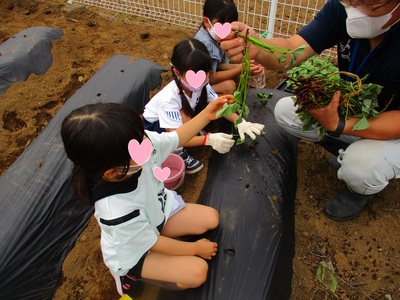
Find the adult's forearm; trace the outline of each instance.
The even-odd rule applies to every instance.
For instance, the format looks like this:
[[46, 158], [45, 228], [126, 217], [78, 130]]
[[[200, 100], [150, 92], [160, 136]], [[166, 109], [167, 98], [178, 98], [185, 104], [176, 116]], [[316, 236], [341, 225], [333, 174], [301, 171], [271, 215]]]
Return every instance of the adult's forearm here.
[[[304, 50], [302, 54], [296, 56], [295, 64], [287, 66], [292, 58], [290, 54], [286, 55], [286, 61], [279, 63], [277, 56], [281, 53], [274, 53], [272, 54], [267, 51], [259, 50], [254, 58], [257, 63], [259, 63], [268, 69], [276, 71], [281, 71], [287, 69], [291, 67], [297, 66], [312, 56], [317, 53], [309, 46], [304, 48]], [[293, 37], [287, 38], [277, 38], [267, 39], [259, 38], [260, 40], [269, 45], [278, 47], [283, 49], [287, 49], [294, 50], [298, 48], [307, 44], [305, 40], [299, 35], [294, 35]]]
[[400, 110], [390, 111], [380, 113], [377, 117], [368, 119], [370, 127], [366, 129], [362, 130], [354, 130], [352, 129], [355, 123], [361, 119], [358, 118], [351, 118], [348, 120], [346, 122], [343, 134], [346, 134], [363, 138], [382, 140], [396, 139], [400, 138]]

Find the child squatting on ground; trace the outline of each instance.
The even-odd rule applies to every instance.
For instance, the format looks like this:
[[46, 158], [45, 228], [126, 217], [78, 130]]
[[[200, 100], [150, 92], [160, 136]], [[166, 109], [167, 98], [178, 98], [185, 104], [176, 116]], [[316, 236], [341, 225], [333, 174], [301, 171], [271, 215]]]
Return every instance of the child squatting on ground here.
[[[200, 28], [195, 35], [194, 38], [205, 44], [212, 59], [212, 66], [209, 73], [209, 80], [212, 87], [218, 95], [227, 94], [233, 94], [239, 81], [242, 68], [242, 64], [238, 63], [230, 63], [227, 56], [220, 46], [221, 39], [216, 33], [214, 26], [218, 21], [221, 25], [238, 21], [238, 10], [233, 0], [206, 0], [203, 7], [203, 16]], [[259, 64], [255, 64], [252, 59], [250, 66], [252, 76], [264, 75], [264, 67]], [[257, 85], [257, 87], [263, 87], [261, 84], [261, 86]], [[253, 84], [251, 80], [249, 84]]]
[[144, 130], [142, 118], [127, 105], [114, 103], [99, 103], [84, 106], [73, 111], [63, 121], [61, 131], [62, 140], [68, 157], [74, 164], [71, 179], [73, 189], [78, 199], [84, 204], [94, 206], [96, 218], [101, 229], [101, 247], [104, 261], [115, 279], [119, 294], [133, 295], [136, 280], [149, 280], [155, 282], [169, 283], [169, 288], [185, 289], [198, 287], [204, 283], [207, 277], [208, 265], [206, 261], [216, 255], [218, 244], [203, 238], [193, 242], [180, 241], [174, 238], [190, 235], [200, 235], [219, 226], [219, 213], [213, 208], [202, 205], [190, 203], [186, 204], [176, 192], [166, 189], [159, 175], [161, 164], [172, 151], [186, 143], [212, 120], [216, 119], [216, 112], [222, 108], [223, 104], [232, 100], [232, 95], [226, 95], [218, 98], [207, 106], [192, 119], [172, 132], [158, 133]]
[[[159, 132], [176, 130], [204, 109], [208, 103], [219, 97], [209, 83], [209, 73], [212, 64], [212, 60], [205, 45], [196, 39], [190, 38], [178, 42], [174, 47], [171, 59], [171, 69], [174, 80], [168, 84], [149, 101], [145, 107], [143, 115], [145, 129]], [[220, 153], [227, 153], [234, 144], [233, 136], [222, 133], [200, 133], [199, 136], [195, 136], [183, 145], [186, 147], [203, 146], [211, 146]], [[253, 139], [260, 134], [264, 127], [262, 124], [247, 122], [244, 118], [241, 123], [237, 126], [240, 137], [243, 141], [246, 133]], [[180, 155], [185, 162], [187, 174], [193, 174], [199, 172], [203, 167], [203, 163], [193, 157], [182, 148], [176, 150], [176, 153]], [[203, 75], [200, 82], [195, 88], [190, 82], [188, 75]], [[225, 118], [234, 123], [238, 117], [237, 113]]]

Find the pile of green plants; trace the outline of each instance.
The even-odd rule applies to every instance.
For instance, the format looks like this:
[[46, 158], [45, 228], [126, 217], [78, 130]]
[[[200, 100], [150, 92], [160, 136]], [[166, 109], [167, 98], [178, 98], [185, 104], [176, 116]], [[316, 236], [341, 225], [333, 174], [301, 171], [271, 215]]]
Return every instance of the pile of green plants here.
[[[304, 123], [303, 129], [307, 130], [314, 126], [320, 126], [319, 122], [307, 111], [323, 107], [329, 104], [335, 91], [341, 91], [341, 96], [339, 106], [339, 114], [343, 115], [348, 119], [351, 117], [357, 117], [361, 119], [353, 125], [353, 130], [363, 130], [369, 127], [368, 118], [372, 118], [378, 116], [378, 96], [381, 92], [382, 86], [371, 83], [365, 83], [367, 76], [361, 79], [355, 74], [341, 71], [329, 61], [327, 57], [323, 58], [316, 56], [309, 59], [298, 66], [286, 72], [287, 83], [288, 87], [294, 91], [295, 97], [293, 97], [294, 103], [297, 107], [298, 118]], [[325, 133], [325, 129], [321, 126], [318, 133], [322, 137]], [[354, 80], [344, 80], [341, 75], [346, 76]]]

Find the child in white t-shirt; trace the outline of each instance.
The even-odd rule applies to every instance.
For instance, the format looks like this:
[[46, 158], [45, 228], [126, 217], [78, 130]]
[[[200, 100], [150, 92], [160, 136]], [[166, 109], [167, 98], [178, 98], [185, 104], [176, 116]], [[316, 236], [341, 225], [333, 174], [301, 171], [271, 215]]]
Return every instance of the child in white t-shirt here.
[[[171, 69], [174, 80], [168, 84], [149, 101], [145, 107], [143, 115], [145, 129], [159, 132], [168, 131], [172, 131], [177, 129], [204, 109], [209, 102], [217, 98], [218, 96], [209, 83], [209, 73], [212, 64], [212, 60], [205, 45], [196, 39], [190, 38], [181, 41], [175, 45], [171, 59]], [[234, 144], [233, 136], [222, 133], [207, 133], [202, 136], [195, 136], [183, 146], [188, 147], [206, 145], [212, 146], [218, 153], [227, 153]], [[203, 168], [203, 163], [189, 155], [182, 147], [176, 151], [185, 161], [187, 174], [193, 174], [199, 171]], [[243, 119], [237, 128], [242, 138], [246, 132], [253, 140], [262, 130], [265, 125], [247, 122]], [[188, 76], [189, 72], [196, 75], [204, 74], [202, 82], [197, 82], [197, 86], [193, 85]], [[236, 113], [230, 116], [226, 118], [234, 123], [238, 116]]]
[[[74, 164], [71, 181], [76, 196], [82, 203], [94, 206], [96, 218], [101, 229], [101, 247], [104, 261], [115, 279], [119, 293], [133, 296], [137, 280], [147, 280], [166, 283], [180, 289], [199, 287], [206, 280], [208, 265], [206, 261], [216, 255], [218, 245], [206, 239], [200, 239], [194, 242], [181, 241], [174, 238], [189, 235], [199, 235], [218, 226], [219, 214], [214, 208], [192, 203], [186, 204], [178, 194], [165, 188], [160, 173], [162, 163], [174, 149], [186, 143], [210, 121], [215, 119], [216, 113], [224, 104], [231, 100], [233, 96], [223, 96], [210, 103], [207, 107], [189, 122], [172, 132], [159, 133], [144, 130], [142, 119], [135, 111], [126, 105], [114, 103], [100, 103], [83, 106], [70, 113], [62, 123], [61, 134], [66, 152]], [[132, 143], [136, 147], [127, 148]]]

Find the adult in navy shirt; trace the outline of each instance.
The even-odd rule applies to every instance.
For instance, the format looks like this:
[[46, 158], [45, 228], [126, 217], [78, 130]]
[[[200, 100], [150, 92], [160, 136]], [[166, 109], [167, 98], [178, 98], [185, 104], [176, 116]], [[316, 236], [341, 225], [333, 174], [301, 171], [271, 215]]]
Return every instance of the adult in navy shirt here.
[[[385, 188], [391, 179], [400, 178], [400, 57], [400, 5], [399, 0], [363, 0], [359, 1], [343, 0], [329, 0], [311, 22], [290, 38], [271, 38], [263, 42], [283, 48], [294, 49], [307, 44], [304, 53], [297, 56], [296, 66], [312, 56], [337, 45], [337, 57], [339, 70], [357, 74], [361, 79], [368, 74], [367, 82], [384, 86], [378, 99], [380, 110], [378, 117], [368, 119], [370, 127], [363, 130], [352, 130], [353, 125], [360, 119], [355, 117], [347, 119], [339, 115], [338, 110], [340, 91], [336, 92], [327, 106], [309, 111], [328, 133], [322, 139], [317, 135], [318, 128], [304, 131], [300, 120], [296, 119], [296, 109], [290, 96], [278, 101], [274, 112], [277, 123], [288, 132], [298, 137], [319, 143], [337, 156], [338, 178], [347, 184], [338, 194], [328, 201], [323, 212], [330, 218], [337, 221], [347, 221], [356, 217], [362, 209], [374, 196]], [[274, 56], [251, 45], [249, 46], [250, 58], [272, 70], [284, 70], [286, 63], [279, 63]], [[240, 61], [243, 55], [244, 40], [231, 34], [220, 45], [234, 63]], [[249, 34], [256, 37], [255, 31], [244, 23], [236, 22], [231, 24], [232, 30], [244, 33], [249, 29]]]

